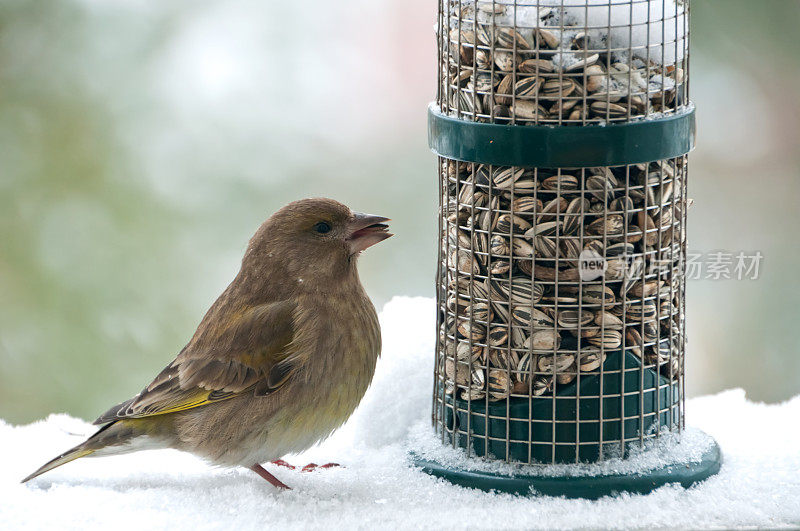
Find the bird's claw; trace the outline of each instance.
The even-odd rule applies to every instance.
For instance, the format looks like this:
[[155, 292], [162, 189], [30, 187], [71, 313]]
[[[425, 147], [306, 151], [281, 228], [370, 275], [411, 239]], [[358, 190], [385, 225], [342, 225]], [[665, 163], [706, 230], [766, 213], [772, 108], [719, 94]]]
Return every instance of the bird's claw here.
[[[327, 463], [322, 465], [318, 465], [312, 462], [308, 464], [301, 468], [301, 472], [311, 472], [318, 469], [326, 469], [336, 467], [340, 467], [341, 465], [337, 463]], [[272, 460], [271, 464], [287, 468], [291, 470], [296, 470], [298, 467], [287, 462], [282, 459]]]
[[302, 472], [311, 472], [317, 469], [324, 469], [336, 467], [340, 467], [341, 465], [337, 463], [329, 463], [322, 465], [318, 465], [314, 463], [310, 463], [301, 469]]
[[296, 470], [296, 467], [287, 462], [282, 459], [279, 459], [271, 461], [271, 465], [272, 464], [279, 466], [288, 468], [292, 470]]

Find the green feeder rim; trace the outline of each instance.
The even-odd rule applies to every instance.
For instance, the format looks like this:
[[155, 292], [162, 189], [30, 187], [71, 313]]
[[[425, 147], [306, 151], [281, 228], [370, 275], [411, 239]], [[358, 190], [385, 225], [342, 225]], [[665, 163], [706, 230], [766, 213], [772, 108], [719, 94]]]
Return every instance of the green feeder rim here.
[[433, 102], [428, 109], [428, 139], [431, 150], [438, 155], [449, 159], [494, 165], [550, 168], [612, 166], [635, 164], [673, 158], [687, 154], [694, 148], [696, 135], [695, 108], [691, 104], [686, 112], [654, 119], [602, 125], [577, 126], [519, 125], [493, 124], [468, 121], [444, 115]]
[[706, 435], [710, 440], [710, 444], [699, 459], [695, 461], [672, 464], [640, 473], [599, 475], [595, 476], [551, 476], [522, 474], [510, 476], [449, 466], [420, 456], [411, 451], [410, 458], [412, 463], [426, 473], [464, 487], [523, 495], [535, 494], [573, 498], [594, 499], [623, 492], [645, 494], [667, 484], [678, 484], [687, 488], [712, 476], [719, 472], [723, 460], [721, 451], [718, 445], [710, 436]]

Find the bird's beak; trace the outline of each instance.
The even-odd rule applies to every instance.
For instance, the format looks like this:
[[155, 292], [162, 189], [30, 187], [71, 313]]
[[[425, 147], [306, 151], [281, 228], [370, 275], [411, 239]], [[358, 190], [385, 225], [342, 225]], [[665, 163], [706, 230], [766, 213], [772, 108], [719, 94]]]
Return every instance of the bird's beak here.
[[346, 238], [346, 242], [350, 248], [351, 254], [356, 254], [394, 235], [388, 232], [388, 226], [383, 223], [389, 221], [389, 218], [373, 215], [354, 212], [353, 218], [348, 225], [349, 234]]

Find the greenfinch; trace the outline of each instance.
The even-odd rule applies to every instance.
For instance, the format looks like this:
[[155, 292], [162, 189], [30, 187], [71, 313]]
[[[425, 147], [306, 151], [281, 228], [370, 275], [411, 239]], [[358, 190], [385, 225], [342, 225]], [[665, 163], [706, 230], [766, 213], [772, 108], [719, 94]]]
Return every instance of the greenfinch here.
[[347, 420], [362, 399], [372, 379], [381, 348], [380, 330], [376, 312], [360, 281], [356, 259], [363, 250], [392, 236], [383, 217], [356, 213], [335, 200], [320, 198], [295, 201], [279, 210], [260, 226], [248, 245], [238, 274], [207, 312], [189, 342], [163, 371], [136, 396], [110, 409], [93, 422], [101, 428], [82, 443], [43, 465], [22, 481], [26, 482], [58, 466], [82, 457], [113, 455], [148, 449], [173, 448], [194, 454], [217, 466], [247, 466], [278, 488], [289, 488], [260, 465], [304, 450], [330, 435]]

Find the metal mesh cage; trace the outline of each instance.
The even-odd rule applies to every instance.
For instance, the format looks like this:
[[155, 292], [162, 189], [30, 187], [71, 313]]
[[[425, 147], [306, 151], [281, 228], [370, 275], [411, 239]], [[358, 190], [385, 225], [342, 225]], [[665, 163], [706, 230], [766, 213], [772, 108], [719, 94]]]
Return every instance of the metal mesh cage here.
[[627, 121], [653, 115], [680, 112], [688, 106], [688, 7], [685, 2], [642, 0], [496, 0], [492, 1], [442, 0], [439, 17], [439, 41], [440, 63], [438, 104], [447, 114], [470, 120], [495, 123], [534, 124], [580, 124]]
[[[444, 443], [464, 447], [469, 455], [529, 463], [581, 462], [622, 454], [631, 445], [683, 427], [683, 391], [687, 156], [608, 167], [534, 167], [502, 166], [440, 157], [440, 261], [437, 277], [438, 333], [433, 400], [433, 422]], [[442, 114], [470, 121], [517, 125], [559, 125], [592, 126], [677, 115], [688, 110], [688, 4], [669, 0], [541, 0], [537, 2], [444, 0], [439, 12], [439, 105]]]

